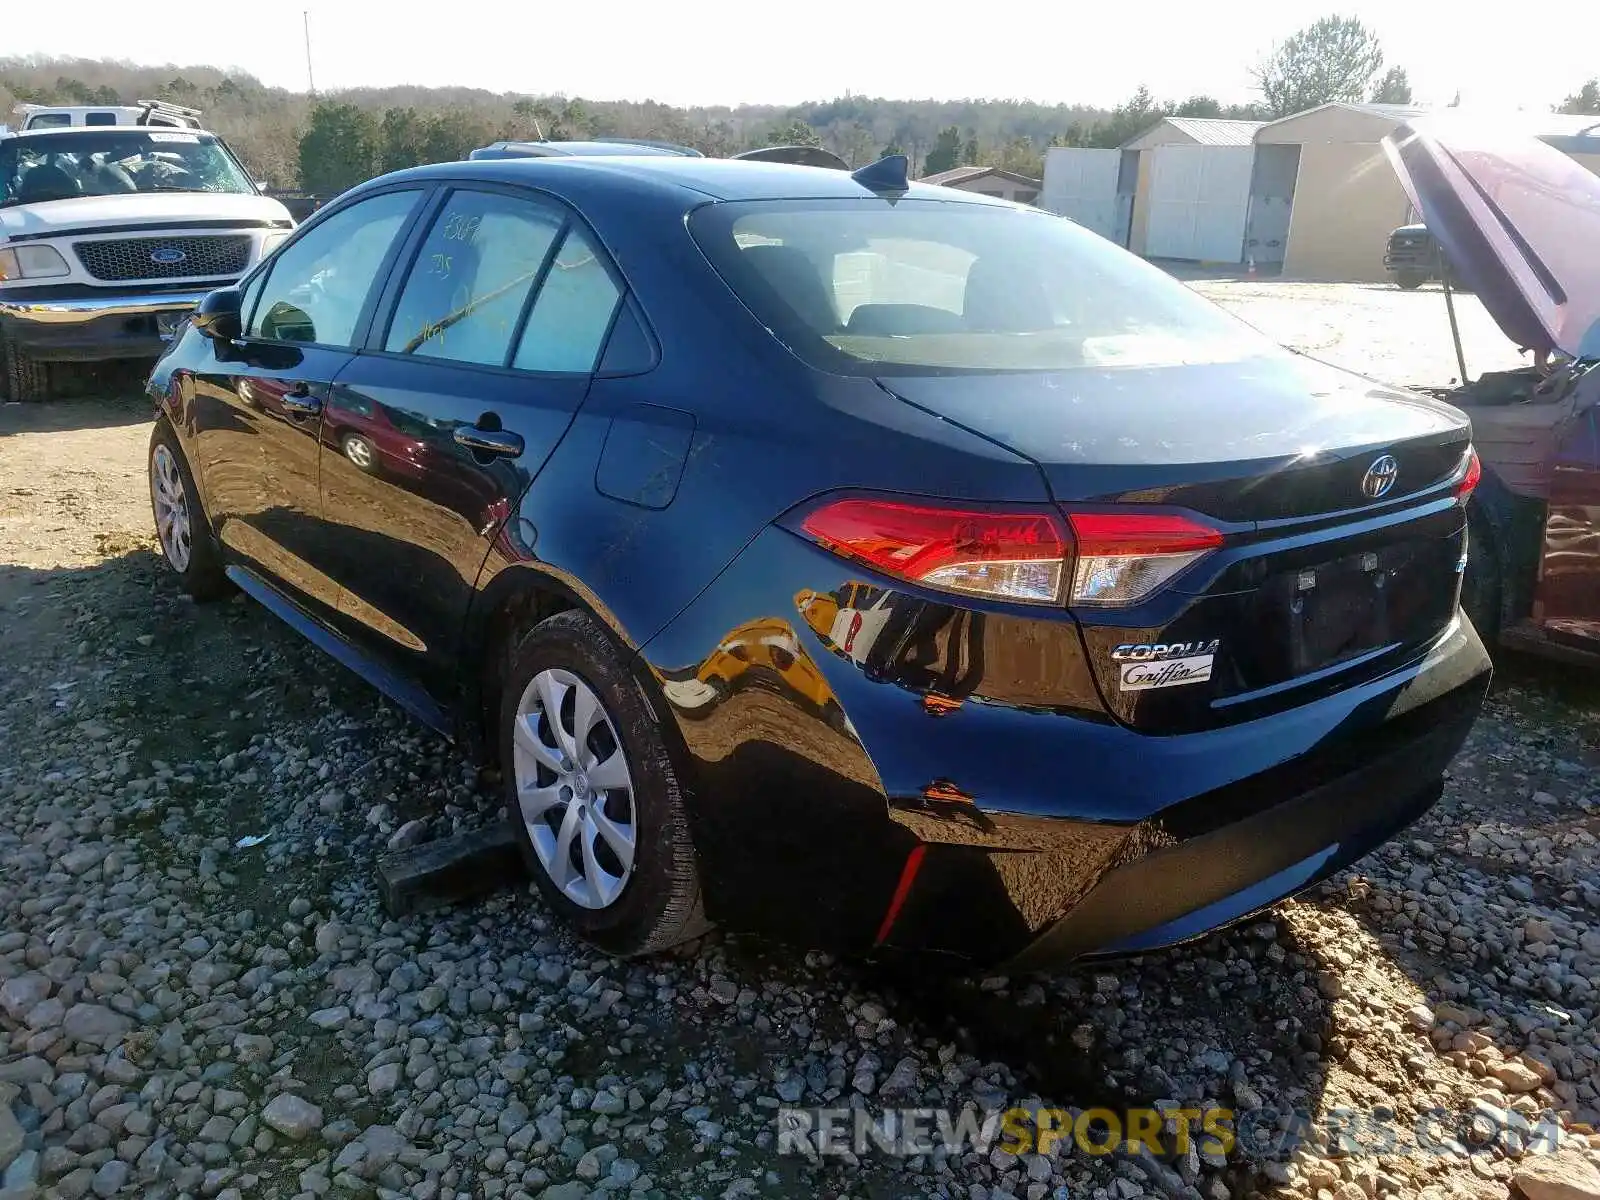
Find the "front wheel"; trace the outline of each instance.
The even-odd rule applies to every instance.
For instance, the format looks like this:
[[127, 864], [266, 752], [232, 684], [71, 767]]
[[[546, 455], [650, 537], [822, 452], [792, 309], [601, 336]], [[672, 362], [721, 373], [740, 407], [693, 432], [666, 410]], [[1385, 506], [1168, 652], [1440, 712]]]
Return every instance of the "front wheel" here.
[[54, 372], [50, 364], [31, 357], [4, 334], [0, 332], [0, 399], [27, 403], [44, 401], [51, 398], [54, 388]]
[[706, 933], [698, 870], [677, 773], [639, 682], [625, 669], [611, 636], [588, 614], [568, 610], [534, 626], [514, 648], [501, 702], [500, 733], [507, 820], [535, 883], [553, 909], [578, 934], [609, 953], [625, 957], [660, 951]]
[[348, 460], [359, 469], [367, 473], [375, 473], [377, 465], [376, 454], [370, 442], [358, 435], [352, 434], [346, 436], [343, 442], [343, 451]]
[[152, 509], [162, 555], [192, 598], [203, 602], [221, 598], [233, 590], [223, 570], [221, 554], [201, 503], [190, 470], [171, 426], [164, 416], [156, 422], [149, 445], [148, 468]]

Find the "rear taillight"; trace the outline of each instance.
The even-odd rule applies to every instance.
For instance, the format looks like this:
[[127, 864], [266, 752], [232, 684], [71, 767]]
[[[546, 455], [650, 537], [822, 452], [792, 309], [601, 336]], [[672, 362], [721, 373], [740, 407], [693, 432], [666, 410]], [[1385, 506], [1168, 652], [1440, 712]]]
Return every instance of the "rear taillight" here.
[[1482, 465], [1475, 449], [1469, 449], [1468, 453], [1455, 485], [1455, 493], [1460, 504], [1465, 505], [1481, 481], [1482, 475]]
[[809, 513], [800, 524], [803, 532], [828, 550], [863, 562], [884, 573], [938, 589], [1028, 603], [1059, 603], [1070, 557], [1069, 537], [1061, 519], [1054, 511], [1038, 509], [977, 509], [851, 498], [832, 501]]
[[1131, 605], [1145, 599], [1207, 553], [1223, 544], [1223, 536], [1218, 530], [1181, 515], [1124, 511], [1069, 514], [1076, 541], [1076, 565], [1073, 575], [1071, 604], [1104, 607]]
[[851, 498], [827, 502], [805, 514], [799, 530], [829, 551], [862, 562], [887, 575], [941, 590], [1029, 604], [1065, 604], [1104, 608], [1137, 604], [1224, 541], [1221, 532], [1184, 515], [1127, 510], [1065, 513], [1032, 505], [1000, 508], [926, 504], [907, 501]]

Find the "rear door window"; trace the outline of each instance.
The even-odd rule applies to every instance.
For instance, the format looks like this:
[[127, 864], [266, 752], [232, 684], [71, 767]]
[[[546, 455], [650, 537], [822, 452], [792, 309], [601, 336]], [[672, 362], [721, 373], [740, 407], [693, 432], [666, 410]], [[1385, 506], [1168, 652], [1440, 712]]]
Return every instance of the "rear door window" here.
[[533, 200], [461, 189], [452, 193], [431, 226], [405, 281], [383, 346], [389, 352], [484, 365], [505, 366], [526, 303], [563, 228], [564, 213]]

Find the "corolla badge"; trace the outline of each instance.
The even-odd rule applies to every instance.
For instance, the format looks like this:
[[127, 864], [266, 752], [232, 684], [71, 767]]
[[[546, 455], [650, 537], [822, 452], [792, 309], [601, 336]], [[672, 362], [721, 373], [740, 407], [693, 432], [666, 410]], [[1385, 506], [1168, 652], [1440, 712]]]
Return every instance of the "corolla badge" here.
[[1398, 462], [1392, 455], [1386, 454], [1374, 460], [1361, 479], [1361, 493], [1368, 499], [1380, 498], [1391, 490], [1398, 477]]
[[166, 266], [174, 265], [184, 262], [187, 256], [183, 250], [170, 246], [161, 246], [151, 252], [150, 259], [154, 264]]
[[1144, 691], [1206, 682], [1211, 679], [1214, 660], [1220, 646], [1220, 639], [1147, 644], [1120, 644], [1111, 651], [1111, 658], [1119, 664], [1119, 683], [1122, 691]]

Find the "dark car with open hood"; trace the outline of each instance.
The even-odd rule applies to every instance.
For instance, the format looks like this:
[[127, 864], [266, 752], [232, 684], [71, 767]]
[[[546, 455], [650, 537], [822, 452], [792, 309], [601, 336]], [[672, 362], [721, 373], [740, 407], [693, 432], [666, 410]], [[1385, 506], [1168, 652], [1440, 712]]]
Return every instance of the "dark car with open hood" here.
[[[1458, 605], [1468, 499], [1480, 476], [1465, 417], [1449, 406], [1359, 378], [1278, 347], [1149, 264], [1070, 222], [998, 200], [911, 183], [899, 155], [858, 170], [625, 152], [503, 158], [417, 168], [367, 182], [322, 210], [238, 287], [212, 293], [152, 374], [151, 492], [164, 556], [197, 598], [240, 588], [422, 720], [502, 769], [507, 819], [547, 903], [575, 930], [615, 954], [657, 951], [715, 924], [853, 952], [911, 950], [985, 962], [1042, 963], [1170, 945], [1244, 917], [1353, 863], [1432, 806], [1489, 685], [1489, 659]], [[347, 413], [416, 441], [405, 470], [368, 469], [329, 428]]]
[[1420, 388], [1466, 411], [1483, 464], [1483, 479], [1468, 509], [1471, 547], [1464, 585], [1464, 605], [1482, 636], [1511, 647], [1600, 668], [1600, 179], [1569, 154], [1600, 156], [1600, 119], [1552, 142], [1521, 131], [1516, 123], [1446, 114], [1405, 124], [1388, 140], [1387, 151], [1415, 206], [1426, 216], [1462, 283], [1471, 288], [1512, 343], [1535, 357], [1532, 366], [1471, 376], [1458, 336], [1459, 385]]

